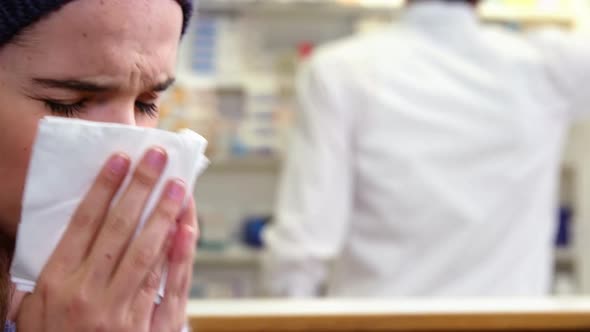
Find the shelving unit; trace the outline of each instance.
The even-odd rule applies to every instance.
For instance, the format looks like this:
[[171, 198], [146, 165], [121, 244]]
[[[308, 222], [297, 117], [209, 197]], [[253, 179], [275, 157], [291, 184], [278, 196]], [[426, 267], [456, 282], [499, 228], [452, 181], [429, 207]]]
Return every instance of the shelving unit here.
[[[280, 2], [269, 0], [243, 0], [239, 1], [223, 0], [205, 0], [200, 3], [200, 10], [207, 13], [217, 12], [234, 13], [250, 13], [272, 15], [286, 14], [291, 15], [335, 15], [353, 17], [372, 16], [393, 17], [399, 14], [403, 6], [403, 1], [394, 1], [390, 4], [370, 5], [351, 4], [335, 1], [324, 0], [320, 1], [298, 1]], [[565, 26], [570, 26], [574, 25], [573, 13], [567, 11], [561, 12], [531, 12], [523, 10], [509, 10], [496, 6], [484, 6], [480, 11], [481, 19], [488, 22], [517, 22], [528, 25], [551, 24]]]
[[220, 251], [199, 250], [198, 254], [195, 258], [195, 264], [198, 266], [209, 266], [213, 265], [220, 266], [225, 266], [256, 265], [260, 262], [261, 251], [242, 246], [233, 246], [233, 247]]
[[[221, 251], [200, 250], [195, 260], [195, 264], [204, 266], [205, 265], [227, 266], [244, 265], [256, 265], [260, 263], [262, 251], [241, 246], [235, 246], [231, 248]], [[575, 257], [574, 250], [567, 248], [557, 248], [555, 255], [556, 263], [560, 265], [569, 265], [573, 264]]]
[[216, 160], [213, 160], [208, 170], [210, 172], [243, 172], [247, 173], [254, 172], [280, 172], [282, 162], [280, 159], [273, 157], [245, 157], [243, 158], [236, 158]]
[[491, 23], [516, 22], [526, 25], [536, 25], [551, 24], [566, 27], [570, 27], [574, 25], [574, 22], [570, 13], [554, 14], [534, 13], [534, 14], [515, 11], [511, 12], [507, 12], [490, 10], [491, 11], [482, 11], [481, 14], [484, 21]]
[[[356, 20], [363, 17], [374, 17], [392, 20], [400, 13], [401, 4], [372, 6], [348, 5], [327, 0], [313, 1], [233, 0], [199, 0], [199, 11], [205, 16], [225, 16], [233, 18], [245, 16], [258, 19], [272, 18], [276, 20], [288, 18], [298, 23], [300, 19], [312, 18], [316, 20], [338, 20], [353, 25]], [[576, 210], [574, 248], [560, 249], [556, 251], [556, 269], [573, 271], [582, 291], [590, 293], [590, 261], [585, 258], [585, 253], [590, 253], [590, 244], [585, 234], [590, 234], [590, 157], [579, 157], [585, 150], [581, 142], [590, 140], [590, 136], [581, 131], [573, 137], [575, 141], [569, 149], [564, 162], [563, 174], [568, 190], [562, 198]], [[281, 167], [281, 160], [273, 157], [244, 157], [246, 158], [215, 159], [199, 184], [208, 188], [202, 188], [202, 199], [214, 196], [217, 200], [236, 205], [235, 193], [226, 194], [228, 188], [245, 191], [247, 197], [239, 197], [240, 203], [249, 208], [254, 198], [268, 200], [266, 208], [271, 212], [275, 193], [272, 187], [278, 180]], [[251, 278], [255, 278], [261, 257], [258, 251], [239, 246], [235, 246], [221, 252], [200, 250], [195, 262], [197, 269], [215, 271], [211, 278], [223, 270], [235, 273], [243, 269]], [[566, 11], [556, 13], [519, 11], [486, 6], [480, 12], [483, 21], [494, 23], [514, 23], [525, 26], [548, 24], [571, 28], [576, 26], [575, 15]], [[178, 80], [191, 86], [221, 88], [219, 87], [245, 88], [249, 77], [199, 78], [185, 75]]]
[[580, 291], [585, 294], [590, 294], [590, 189], [590, 155], [588, 152], [587, 145], [590, 140], [590, 120], [585, 123], [579, 123], [572, 131], [569, 155], [574, 155], [577, 157], [572, 159], [572, 174], [575, 180], [572, 186], [572, 206], [575, 212], [574, 219], [573, 245], [572, 252], [576, 280], [580, 287]]
[[569, 248], [558, 248], [555, 255], [556, 263], [559, 265], [572, 265], [574, 262], [575, 258], [573, 249]]
[[348, 4], [325, 0], [319, 1], [297, 1], [281, 2], [265, 0], [245, 0], [239, 1], [217, 0], [204, 0], [199, 6], [201, 11], [208, 12], [242, 13], [273, 14], [286, 14], [293, 15], [314, 13], [318, 15], [336, 15], [355, 16], [378, 15], [391, 15], [397, 13], [401, 8], [401, 2], [396, 5], [362, 6], [358, 5]]

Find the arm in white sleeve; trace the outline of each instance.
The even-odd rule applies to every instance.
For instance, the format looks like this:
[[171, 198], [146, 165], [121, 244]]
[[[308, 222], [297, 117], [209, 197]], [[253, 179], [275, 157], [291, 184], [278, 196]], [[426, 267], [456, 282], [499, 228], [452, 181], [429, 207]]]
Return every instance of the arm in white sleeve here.
[[535, 46], [537, 46], [544, 58], [550, 80], [560, 94], [562, 94], [570, 107], [569, 111], [574, 119], [577, 118], [590, 116], [590, 93], [588, 92], [590, 84], [590, 35], [578, 33], [570, 33], [557, 30], [547, 30], [535, 33], [530, 36]]
[[337, 78], [328, 83], [324, 79], [328, 76], [322, 75], [322, 69], [329, 70], [331, 66], [314, 66], [313, 62], [304, 67], [300, 73], [297, 88], [297, 94], [299, 105], [298, 116], [280, 186], [279, 198], [275, 222], [265, 233], [265, 244], [267, 248], [263, 266], [263, 288], [272, 296], [305, 297], [316, 296], [320, 287], [326, 280], [329, 264], [340, 252], [348, 230], [352, 200], [352, 152], [351, 135], [352, 116], [343, 105], [347, 96], [339, 95]]

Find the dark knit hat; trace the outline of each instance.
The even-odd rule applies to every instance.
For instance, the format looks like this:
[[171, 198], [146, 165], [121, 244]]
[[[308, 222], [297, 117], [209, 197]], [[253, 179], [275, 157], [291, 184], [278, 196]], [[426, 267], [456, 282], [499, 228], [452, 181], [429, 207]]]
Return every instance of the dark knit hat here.
[[[0, 0], [0, 48], [9, 42], [25, 28], [35, 23], [40, 20], [45, 16], [59, 9], [66, 4], [76, 0]], [[183, 9], [183, 20], [184, 18], [182, 33], [186, 31], [192, 12], [193, 8], [191, 0], [176, 0]]]

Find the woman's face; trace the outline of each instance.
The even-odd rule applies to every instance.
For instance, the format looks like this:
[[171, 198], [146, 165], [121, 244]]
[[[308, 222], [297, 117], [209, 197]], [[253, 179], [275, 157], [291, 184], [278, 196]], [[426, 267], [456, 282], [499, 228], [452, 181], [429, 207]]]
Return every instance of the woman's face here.
[[31, 27], [12, 43], [0, 49], [0, 230], [14, 235], [19, 218], [25, 178], [38, 122], [43, 117], [49, 115], [80, 118], [94, 121], [120, 123], [154, 128], [158, 118], [158, 100], [160, 95], [173, 81], [182, 24], [182, 10], [175, 0], [76, 0]]

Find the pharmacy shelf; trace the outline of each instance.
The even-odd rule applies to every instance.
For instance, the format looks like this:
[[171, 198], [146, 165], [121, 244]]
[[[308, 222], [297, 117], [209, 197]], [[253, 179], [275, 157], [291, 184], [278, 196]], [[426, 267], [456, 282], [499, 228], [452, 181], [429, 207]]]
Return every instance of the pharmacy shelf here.
[[269, 157], [246, 157], [242, 158], [237, 158], [213, 160], [207, 171], [210, 172], [223, 172], [227, 173], [244, 172], [271, 172], [276, 173], [280, 171], [282, 162], [279, 158]]
[[376, 15], [389, 15], [396, 14], [401, 9], [401, 5], [387, 5], [365, 6], [354, 4], [344, 4], [326, 0], [318, 1], [292, 1], [252, 0], [202, 0], [199, 5], [199, 10], [207, 12], [245, 12], [261, 14], [279, 14], [283, 13], [294, 14], [307, 14], [326, 15], [324, 14], [351, 16], [358, 16], [371, 14]]
[[556, 263], [559, 265], [572, 265], [575, 259], [573, 250], [569, 248], [559, 248], [556, 250], [555, 257]]
[[[212, 172], [219, 173], [217, 172], [232, 173], [237, 172], [241, 173], [246, 172], [261, 172], [276, 173], [280, 172], [283, 162], [280, 158], [270, 157], [235, 157], [237, 158], [213, 160], [207, 170], [207, 172]], [[573, 171], [573, 167], [571, 163], [565, 162], [562, 167], [562, 177], [569, 177]]]
[[573, 14], [565, 11], [563, 12], [554, 12], [550, 13], [546, 12], [534, 12], [519, 10], [512, 10], [488, 8], [485, 8], [480, 11], [480, 15], [484, 21], [489, 22], [501, 23], [504, 22], [515, 22], [527, 25], [535, 25], [550, 24], [568, 27], [573, 26], [575, 23]]
[[[324, 0], [320, 1], [291, 1], [285, 2], [269, 0], [202, 0], [199, 6], [200, 10], [206, 12], [233, 12], [264, 14], [272, 15], [281, 14], [324, 15], [328, 14], [339, 16], [363, 16], [372, 15], [393, 17], [399, 14], [402, 7], [402, 1], [392, 1], [393, 4], [370, 5], [350, 4]], [[549, 24], [565, 26], [574, 26], [574, 14], [567, 11], [535, 11], [519, 9], [513, 9], [495, 5], [488, 5], [481, 8], [480, 15], [484, 21], [497, 23], [506, 22], [514, 22], [529, 25]]]
[[[227, 173], [240, 172], [273, 172], [275, 173], [280, 172], [283, 162], [280, 158], [272, 157], [237, 157], [235, 158], [213, 160], [207, 170], [209, 172], [223, 172]], [[572, 164], [566, 161], [562, 167], [562, 177], [566, 177], [570, 176], [574, 168]]]
[[250, 266], [257, 265], [261, 259], [261, 251], [243, 246], [236, 246], [220, 251], [205, 250], [203, 249], [198, 250], [194, 263], [197, 268], [209, 266], [241, 266], [246, 265]]
[[[257, 266], [260, 262], [262, 258], [262, 251], [243, 246], [236, 246], [222, 251], [199, 250], [195, 259], [195, 264], [197, 267], [216, 266], [224, 267], [225, 266]], [[571, 266], [575, 260], [573, 250], [568, 248], [557, 248], [555, 255], [556, 264], [563, 266]]]

